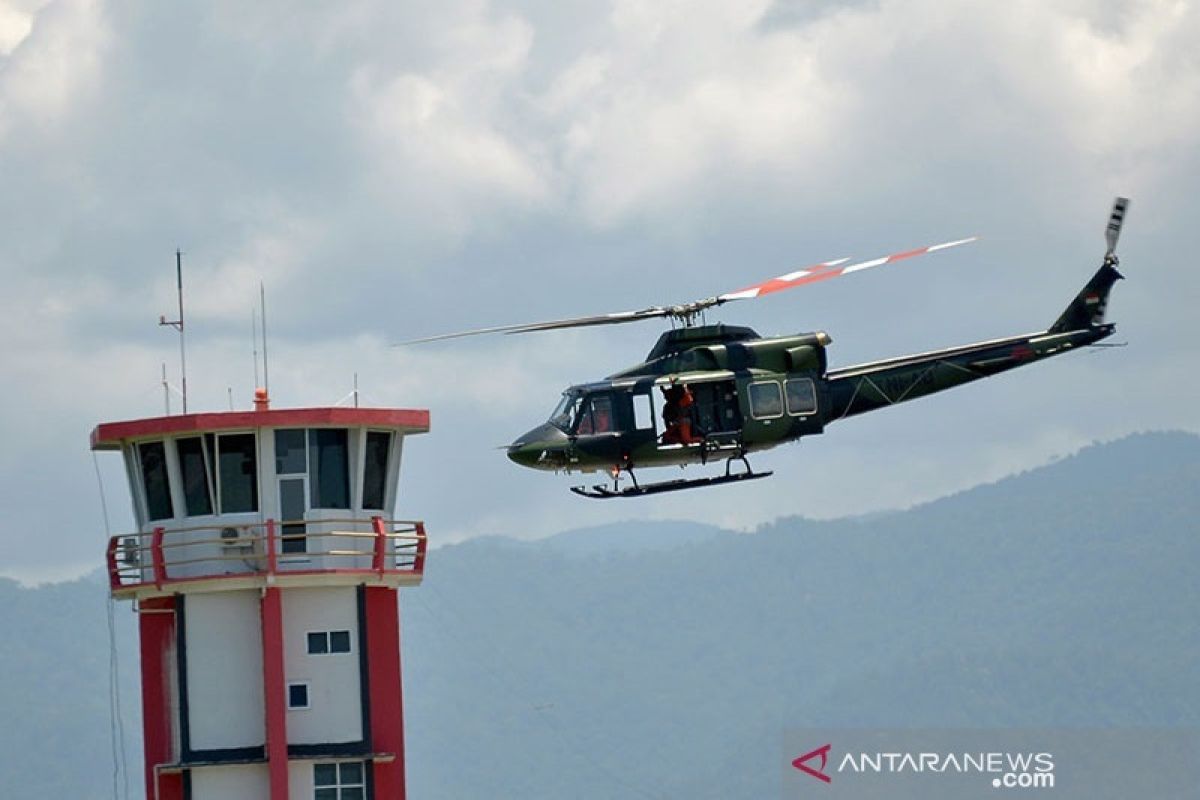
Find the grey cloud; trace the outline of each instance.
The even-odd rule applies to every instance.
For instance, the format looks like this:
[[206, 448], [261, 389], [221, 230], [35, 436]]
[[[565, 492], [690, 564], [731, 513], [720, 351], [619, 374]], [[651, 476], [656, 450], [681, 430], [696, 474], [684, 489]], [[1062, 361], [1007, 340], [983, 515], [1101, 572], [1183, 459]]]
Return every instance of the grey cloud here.
[[[8, 536], [27, 544], [20, 569], [40, 565], [34, 532], [47, 524], [69, 531], [63, 545], [96, 551], [85, 504], [67, 513], [30, 498], [94, 496], [83, 436], [94, 421], [159, 412], [158, 365], [176, 360], [175, 339], [153, 323], [173, 306], [173, 249], [185, 249], [197, 402], [223, 408], [228, 385], [243, 405], [250, 394], [249, 325], [259, 279], [267, 281], [278, 403], [334, 402], [357, 371], [379, 404], [432, 405], [436, 430], [410, 447], [405, 501], [449, 536], [551, 533], [566, 517], [603, 521], [627, 515], [710, 517], [737, 526], [731, 507], [756, 507], [741, 525], [796, 511], [821, 516], [924, 498], [1132, 429], [1195, 425], [1195, 344], [1189, 330], [1200, 281], [1189, 262], [1197, 200], [1200, 67], [1192, 56], [1200, 15], [1188, 4], [1032, 3], [989, 6], [934, 3], [548, 3], [167, 4], [65, 1], [13, 7], [32, 22], [25, 37], [0, 13], [0, 250], [4, 460]], [[389, 342], [442, 331], [706, 297], [819, 259], [872, 256], [977, 232], [985, 239], [968, 249], [734, 308], [723, 317], [773, 333], [825, 327], [834, 335], [833, 362], [842, 364], [1045, 326], [1097, 264], [1107, 203], [1118, 192], [1135, 198], [1121, 250], [1128, 276], [1111, 306], [1129, 348], [1084, 355], [832, 429], [825, 438], [763, 457], [780, 472], [773, 485], [650, 501], [633, 510], [582, 506], [562, 489], [573, 480], [516, 471], [494, 449], [544, 416], [560, 387], [638, 361], [658, 331], [624, 330], [456, 343], [409, 354]]]

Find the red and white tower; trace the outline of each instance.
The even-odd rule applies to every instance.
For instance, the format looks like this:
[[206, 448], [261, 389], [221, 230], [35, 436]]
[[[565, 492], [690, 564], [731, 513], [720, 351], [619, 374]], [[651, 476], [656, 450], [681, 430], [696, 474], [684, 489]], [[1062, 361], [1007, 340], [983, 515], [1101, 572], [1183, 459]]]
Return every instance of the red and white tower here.
[[272, 411], [261, 392], [254, 411], [191, 414], [100, 424], [91, 435], [93, 450], [119, 450], [124, 457], [139, 532], [110, 539], [106, 558], [113, 596], [135, 602], [140, 628], [146, 798], [164, 799], [350, 800], [405, 797], [398, 588], [421, 583], [427, 543], [422, 522], [394, 520], [403, 438], [429, 429], [428, 410], [333, 407]]

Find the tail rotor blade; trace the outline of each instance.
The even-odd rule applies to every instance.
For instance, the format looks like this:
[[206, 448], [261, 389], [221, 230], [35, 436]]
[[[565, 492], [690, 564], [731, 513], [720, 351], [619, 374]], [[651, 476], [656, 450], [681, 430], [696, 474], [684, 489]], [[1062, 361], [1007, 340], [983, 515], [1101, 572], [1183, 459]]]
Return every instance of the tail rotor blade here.
[[1130, 202], [1128, 198], [1116, 197], [1106, 231], [1106, 238], [1107, 248], [1106, 257], [1113, 257], [1127, 210]]

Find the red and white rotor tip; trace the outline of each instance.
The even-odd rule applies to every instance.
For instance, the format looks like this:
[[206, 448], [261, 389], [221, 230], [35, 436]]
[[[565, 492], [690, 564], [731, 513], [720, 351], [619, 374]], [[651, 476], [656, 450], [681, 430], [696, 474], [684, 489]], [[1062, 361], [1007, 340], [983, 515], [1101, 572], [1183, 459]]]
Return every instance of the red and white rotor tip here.
[[786, 289], [817, 282], [926, 254], [943, 250], [976, 241], [979, 237], [970, 237], [901, 252], [878, 258], [846, 265], [848, 258], [816, 264], [718, 297], [721, 302], [744, 299], [750, 299]]

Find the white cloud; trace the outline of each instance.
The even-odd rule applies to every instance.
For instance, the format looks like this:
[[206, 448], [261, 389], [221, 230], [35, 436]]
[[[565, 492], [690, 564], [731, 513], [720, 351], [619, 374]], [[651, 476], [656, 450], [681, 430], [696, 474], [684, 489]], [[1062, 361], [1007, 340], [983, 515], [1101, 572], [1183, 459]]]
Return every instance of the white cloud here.
[[0, 48], [9, 58], [0, 75], [0, 126], [12, 123], [13, 116], [25, 119], [42, 128], [62, 120], [77, 109], [83, 94], [96, 85], [109, 35], [100, 0], [58, 0], [38, 8], [36, 4], [20, 9], [13, 5], [0, 6]]
[[0, 56], [8, 56], [28, 35], [32, 29], [34, 16], [32, 12], [9, 2], [0, 2]]

